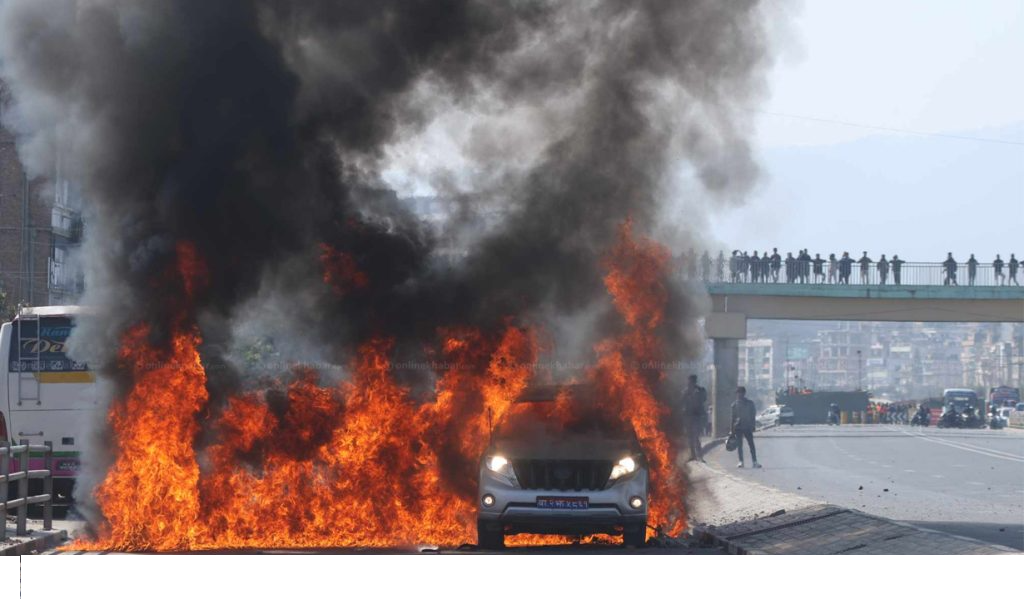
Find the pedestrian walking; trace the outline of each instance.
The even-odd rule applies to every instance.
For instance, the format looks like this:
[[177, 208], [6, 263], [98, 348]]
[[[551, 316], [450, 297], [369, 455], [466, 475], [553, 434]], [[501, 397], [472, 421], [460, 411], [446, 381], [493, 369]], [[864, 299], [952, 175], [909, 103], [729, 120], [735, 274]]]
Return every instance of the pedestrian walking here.
[[879, 275], [880, 284], [885, 286], [889, 271], [890, 265], [886, 258], [884, 254], [882, 254], [880, 259], [877, 264], [877, 268]]
[[1005, 276], [1003, 272], [1004, 262], [1001, 258], [999, 254], [997, 254], [996, 258], [993, 262], [994, 274], [994, 280], [997, 284], [1001, 285], [1005, 285]]
[[771, 266], [772, 278], [774, 283], [778, 283], [779, 277], [779, 273], [781, 266], [782, 259], [778, 252], [777, 248], [773, 248], [773, 252], [771, 256]]
[[866, 251], [864, 251], [863, 256], [857, 261], [860, 265], [860, 281], [862, 285], [868, 284], [869, 278], [869, 270], [870, 266], [873, 262], [868, 256]]
[[710, 281], [712, 265], [712, 260], [707, 250], [704, 250], [701, 257], [702, 275], [702, 280], [706, 283]]
[[838, 272], [838, 261], [834, 253], [830, 253], [829, 256], [828, 283], [831, 284], [835, 284]]
[[1020, 263], [1012, 252], [1010, 259], [1008, 263], [1009, 269], [1009, 282], [1017, 286], [1021, 286], [1017, 279], [1017, 274], [1020, 264]]
[[950, 285], [957, 286], [956, 278], [958, 263], [949, 252], [946, 260], [942, 263], [945, 271], [945, 276], [943, 285]]
[[731, 433], [737, 437], [738, 443], [738, 455], [739, 459], [738, 468], [744, 468], [743, 440], [747, 440], [754, 468], [762, 468], [757, 459], [753, 435], [756, 418], [756, 408], [754, 402], [746, 397], [746, 388], [741, 386], [736, 389], [737, 398], [732, 405]]
[[968, 282], [969, 286], [974, 286], [975, 284], [977, 272], [977, 267], [979, 263], [975, 258], [974, 254], [970, 254], [970, 258], [967, 262], [968, 270]]

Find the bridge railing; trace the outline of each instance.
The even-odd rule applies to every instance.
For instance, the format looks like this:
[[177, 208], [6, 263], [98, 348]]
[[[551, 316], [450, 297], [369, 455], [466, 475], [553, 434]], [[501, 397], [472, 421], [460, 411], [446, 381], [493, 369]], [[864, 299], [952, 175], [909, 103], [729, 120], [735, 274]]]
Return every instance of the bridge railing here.
[[[1009, 265], [1004, 265], [999, 276], [991, 263], [979, 264], [972, 270], [967, 263], [958, 263], [954, 279], [949, 278], [945, 264], [936, 262], [904, 262], [897, 270], [890, 266], [884, 278], [875, 261], [869, 265], [864, 276], [858, 263], [851, 264], [848, 285], [934, 285], [985, 286], [1020, 285], [1024, 277], [1020, 270], [1014, 271], [1012, 279]], [[761, 269], [766, 272], [766, 277], [754, 272], [751, 268], [739, 269], [733, 276], [726, 261], [720, 273], [714, 265], [707, 273], [698, 268], [700, 278], [709, 283], [766, 283], [787, 284], [786, 266], [784, 261], [776, 275], [766, 265]], [[796, 277], [791, 284], [845, 284], [840, 282], [840, 270], [838, 266], [832, 271], [827, 261], [822, 267], [822, 275], [815, 275], [812, 263], [807, 266], [807, 277]], [[799, 274], [801, 262], [794, 267]], [[693, 275], [690, 270], [684, 269], [685, 274]]]
[[[28, 505], [43, 503], [43, 530], [51, 530], [53, 509], [52, 445], [33, 445], [27, 444], [13, 445], [8, 441], [0, 445], [0, 542], [6, 538], [6, 520], [7, 512], [12, 509], [16, 509], [16, 535], [21, 536], [27, 534], [27, 525]], [[30, 455], [32, 451], [44, 453], [44, 469], [31, 470], [29, 466]], [[43, 483], [43, 493], [39, 495], [29, 496], [29, 479], [41, 479]], [[15, 499], [9, 499], [9, 487], [10, 483], [17, 483]]]

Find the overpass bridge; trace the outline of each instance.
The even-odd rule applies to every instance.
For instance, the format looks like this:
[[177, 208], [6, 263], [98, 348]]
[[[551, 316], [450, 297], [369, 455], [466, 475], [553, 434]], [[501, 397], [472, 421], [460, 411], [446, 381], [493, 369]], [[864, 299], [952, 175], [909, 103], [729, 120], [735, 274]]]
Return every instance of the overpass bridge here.
[[962, 286], [936, 284], [880, 285], [793, 284], [768, 282], [711, 282], [705, 284], [711, 300], [712, 310], [705, 322], [706, 335], [714, 342], [714, 373], [711, 392], [714, 398], [713, 427], [716, 435], [728, 433], [731, 406], [738, 381], [739, 340], [746, 338], [748, 319], [871, 321], [916, 322], [1024, 322], [1024, 287], [996, 285]]

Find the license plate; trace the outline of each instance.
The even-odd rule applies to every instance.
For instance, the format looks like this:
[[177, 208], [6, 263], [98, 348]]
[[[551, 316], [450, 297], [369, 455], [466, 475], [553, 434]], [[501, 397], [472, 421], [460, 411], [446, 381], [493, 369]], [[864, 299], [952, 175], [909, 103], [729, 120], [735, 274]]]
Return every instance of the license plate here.
[[589, 499], [586, 497], [537, 497], [537, 507], [543, 509], [589, 509]]

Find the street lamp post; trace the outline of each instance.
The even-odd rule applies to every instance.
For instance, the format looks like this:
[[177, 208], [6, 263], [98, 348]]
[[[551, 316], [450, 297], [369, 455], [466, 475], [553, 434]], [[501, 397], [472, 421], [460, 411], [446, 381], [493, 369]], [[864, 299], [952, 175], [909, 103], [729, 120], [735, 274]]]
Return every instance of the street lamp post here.
[[863, 391], [863, 366], [862, 353], [861, 349], [856, 351], [858, 358], [858, 391]]

